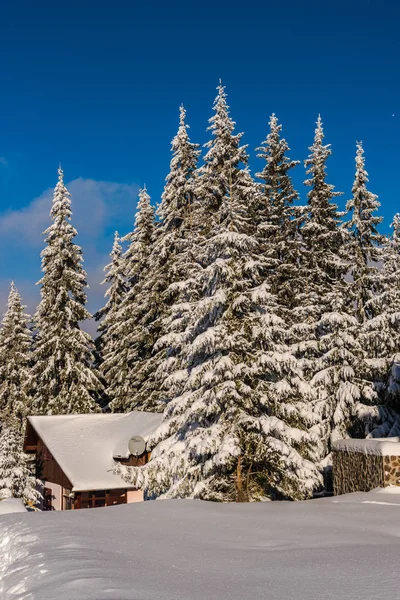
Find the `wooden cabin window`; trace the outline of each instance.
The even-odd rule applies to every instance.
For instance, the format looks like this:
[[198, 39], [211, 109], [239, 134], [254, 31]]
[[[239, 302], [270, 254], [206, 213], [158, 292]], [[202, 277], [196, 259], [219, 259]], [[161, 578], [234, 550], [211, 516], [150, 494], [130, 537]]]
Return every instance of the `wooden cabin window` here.
[[45, 511], [49, 511], [53, 510], [52, 502], [53, 498], [52, 489], [47, 487], [44, 487], [43, 494], [43, 510]]
[[98, 491], [82, 492], [81, 495], [81, 508], [87, 508], [102, 507], [106, 506], [106, 490], [96, 490]]
[[85, 492], [78, 492], [75, 497], [74, 507], [75, 509], [84, 508], [90, 508], [110, 506], [120, 504], [126, 504], [127, 498], [126, 489], [118, 489], [114, 490], [100, 490]]

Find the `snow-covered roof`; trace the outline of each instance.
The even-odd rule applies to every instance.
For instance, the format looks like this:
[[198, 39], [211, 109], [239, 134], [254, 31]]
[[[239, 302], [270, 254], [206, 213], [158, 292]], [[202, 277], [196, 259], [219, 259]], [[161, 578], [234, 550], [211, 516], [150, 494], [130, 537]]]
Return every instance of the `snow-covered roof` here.
[[113, 456], [128, 456], [127, 447], [129, 439], [134, 436], [141, 436], [146, 440], [152, 431], [161, 423], [162, 415], [151, 413], [135, 411], [127, 414], [94, 414], [47, 416], [31, 416], [28, 421], [45, 444], [73, 486], [73, 491], [126, 488], [133, 487], [128, 485], [117, 475], [113, 473], [115, 463]]
[[391, 438], [359, 439], [346, 439], [335, 441], [333, 444], [333, 450], [338, 451], [357, 452], [367, 454], [386, 456], [400, 456], [400, 437], [393, 437]]

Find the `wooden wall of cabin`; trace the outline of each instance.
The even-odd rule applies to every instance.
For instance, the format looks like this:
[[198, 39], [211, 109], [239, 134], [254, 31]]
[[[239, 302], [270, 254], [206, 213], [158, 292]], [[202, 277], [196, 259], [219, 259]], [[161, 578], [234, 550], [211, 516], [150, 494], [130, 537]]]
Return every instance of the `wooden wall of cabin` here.
[[60, 485], [63, 488], [68, 489], [72, 489], [72, 484], [62, 470], [42, 440], [39, 437], [37, 444], [36, 457], [37, 473], [38, 479]]
[[135, 467], [138, 466], [143, 466], [149, 462], [151, 456], [151, 452], [144, 452], [143, 454], [137, 457], [136, 457], [132, 455], [127, 459], [118, 459], [118, 463], [119, 462], [125, 466]]

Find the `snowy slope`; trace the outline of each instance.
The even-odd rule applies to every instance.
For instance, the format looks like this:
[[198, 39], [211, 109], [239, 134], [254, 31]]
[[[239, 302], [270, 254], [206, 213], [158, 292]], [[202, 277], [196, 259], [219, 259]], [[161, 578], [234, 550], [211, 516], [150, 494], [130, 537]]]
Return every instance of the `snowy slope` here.
[[219, 504], [185, 500], [159, 501], [98, 509], [59, 513], [28, 513], [0, 517], [0, 599], [5, 600], [71, 600], [77, 598], [81, 600], [212, 600], [266, 600], [372, 600], [398, 597], [398, 558], [400, 550], [400, 494], [371, 492], [297, 503], [274, 502], [245, 505]]

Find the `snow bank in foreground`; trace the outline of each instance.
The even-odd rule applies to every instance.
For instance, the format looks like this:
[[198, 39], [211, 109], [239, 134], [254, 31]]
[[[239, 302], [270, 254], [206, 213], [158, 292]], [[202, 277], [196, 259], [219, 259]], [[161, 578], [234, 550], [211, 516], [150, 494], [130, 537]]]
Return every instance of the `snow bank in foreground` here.
[[17, 498], [8, 498], [0, 501], [0, 515], [3, 515], [11, 513], [16, 513], [27, 512], [24, 504], [22, 500]]
[[241, 505], [172, 500], [62, 513], [30, 513], [0, 517], [0, 596], [1, 600], [134, 600], [322, 600], [372, 600], [398, 597], [398, 557], [400, 550], [400, 495], [392, 494], [385, 503], [383, 494], [372, 492], [296, 503], [276, 502]]

